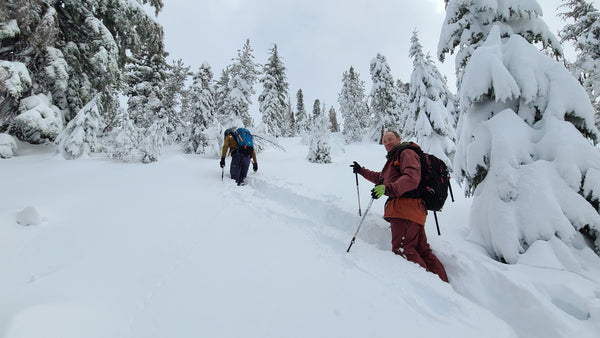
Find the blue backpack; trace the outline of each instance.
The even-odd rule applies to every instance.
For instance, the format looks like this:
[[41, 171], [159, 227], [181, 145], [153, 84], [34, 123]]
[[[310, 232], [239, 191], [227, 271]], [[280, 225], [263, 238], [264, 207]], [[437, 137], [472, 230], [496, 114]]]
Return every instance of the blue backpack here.
[[234, 137], [238, 144], [237, 152], [244, 155], [251, 156], [253, 151], [253, 138], [249, 130], [244, 128], [237, 128], [233, 133]]

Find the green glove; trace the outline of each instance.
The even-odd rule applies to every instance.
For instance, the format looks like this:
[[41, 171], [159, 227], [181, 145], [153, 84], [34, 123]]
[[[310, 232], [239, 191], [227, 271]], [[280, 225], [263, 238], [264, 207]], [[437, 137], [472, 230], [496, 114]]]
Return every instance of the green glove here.
[[381, 196], [385, 194], [385, 186], [383, 185], [377, 185], [371, 190], [371, 194], [372, 198], [377, 199], [381, 197]]

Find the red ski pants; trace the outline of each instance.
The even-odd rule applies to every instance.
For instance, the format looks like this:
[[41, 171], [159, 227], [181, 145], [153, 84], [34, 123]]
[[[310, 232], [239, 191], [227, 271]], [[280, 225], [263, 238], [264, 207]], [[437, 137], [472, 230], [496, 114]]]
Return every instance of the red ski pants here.
[[438, 275], [443, 281], [448, 282], [447, 274], [442, 264], [434, 254], [427, 242], [427, 238], [424, 230], [424, 226], [408, 220], [397, 218], [390, 219], [392, 236], [392, 251], [396, 254], [403, 256], [408, 260], [418, 264], [427, 270]]

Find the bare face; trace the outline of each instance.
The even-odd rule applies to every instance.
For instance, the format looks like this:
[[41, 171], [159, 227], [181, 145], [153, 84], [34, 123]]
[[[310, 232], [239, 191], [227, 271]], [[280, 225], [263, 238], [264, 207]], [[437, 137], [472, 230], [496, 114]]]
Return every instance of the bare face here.
[[385, 148], [388, 152], [401, 143], [401, 138], [396, 136], [393, 132], [387, 132], [383, 135], [382, 142]]

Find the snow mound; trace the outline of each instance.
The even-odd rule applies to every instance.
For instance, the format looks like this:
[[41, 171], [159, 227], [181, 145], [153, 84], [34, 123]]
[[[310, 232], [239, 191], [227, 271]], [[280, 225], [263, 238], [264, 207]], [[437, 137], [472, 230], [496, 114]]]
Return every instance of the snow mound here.
[[14, 156], [17, 149], [17, 146], [15, 141], [13, 137], [9, 135], [4, 133], [0, 133], [0, 158], [10, 158]]
[[34, 207], [30, 206], [28, 206], [18, 213], [16, 218], [16, 222], [21, 225], [27, 226], [32, 225], [38, 225], [42, 223], [42, 219], [39, 213]]

